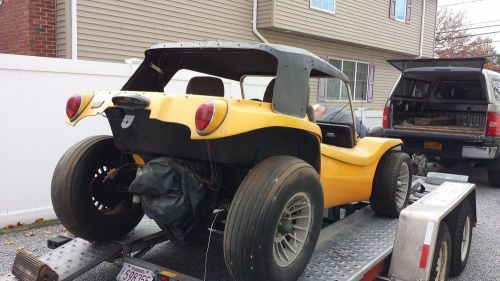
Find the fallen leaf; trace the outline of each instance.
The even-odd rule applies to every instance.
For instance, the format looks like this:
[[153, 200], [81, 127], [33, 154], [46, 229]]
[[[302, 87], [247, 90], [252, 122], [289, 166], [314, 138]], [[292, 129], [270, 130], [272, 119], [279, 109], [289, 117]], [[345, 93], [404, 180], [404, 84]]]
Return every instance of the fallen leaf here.
[[10, 240], [6, 240], [8, 241], [4, 241], [3, 244], [6, 245], [10, 245], [14, 244], [14, 242]]
[[17, 246], [17, 251], [21, 251], [24, 250], [24, 246]]
[[4, 229], [10, 229], [15, 228], [15, 226], [10, 224], [6, 226], [5, 225]]
[[39, 218], [35, 220], [35, 223], [39, 223], [45, 221], [43, 218]]
[[26, 237], [30, 237], [34, 236], [33, 232], [25, 232], [24, 235]]
[[44, 231], [45, 234], [50, 235], [54, 233], [51, 231]]
[[23, 224], [19, 222], [18, 221], [17, 226], [22, 226]]

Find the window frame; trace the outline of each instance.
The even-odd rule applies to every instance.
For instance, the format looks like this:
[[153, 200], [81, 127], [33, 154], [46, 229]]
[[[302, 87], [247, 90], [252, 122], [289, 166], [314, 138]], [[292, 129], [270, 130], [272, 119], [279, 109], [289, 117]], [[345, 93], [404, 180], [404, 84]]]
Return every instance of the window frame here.
[[[394, 13], [394, 20], [397, 21], [401, 22], [406, 23], [407, 9], [408, 5], [407, 7], [408, 1], [406, 0], [395, 0]], [[404, 9], [403, 18], [401, 19], [400, 20], [397, 16], [397, 7], [398, 1], [404, 1]]]
[[[333, 10], [331, 11], [317, 7], [312, 5], [312, 2], [315, 0], [309, 0], [309, 7], [310, 9], [319, 11], [324, 12], [330, 14], [335, 14], [336, 8], [336, 1], [338, 0], [330, 0], [333, 1]], [[322, 1], [324, 0], [320, 0]]]
[[[343, 72], [343, 69], [344, 61], [354, 62], [355, 63], [354, 74], [354, 83], [353, 87], [350, 87], [351, 91], [351, 96], [352, 102], [359, 102], [361, 103], [368, 102], [368, 88], [370, 72], [370, 63], [362, 61], [346, 59], [342, 59], [334, 57], [327, 57], [328, 61], [329, 64], [331, 59], [332, 60], [336, 60], [341, 61], [341, 67], [340, 71]], [[357, 77], [357, 73], [358, 63], [367, 64], [366, 89], [365, 99], [356, 99], [356, 93], [355, 93]], [[345, 99], [341, 99], [341, 94], [339, 95], [339, 99], [329, 99], [328, 96], [328, 90], [327, 91], [325, 95], [325, 101], [330, 102], [344, 102], [349, 101], [349, 98]], [[341, 83], [340, 85], [340, 89], [342, 87]], [[327, 85], [326, 85], [327, 89], [329, 89]], [[325, 83], [328, 84], [328, 81]]]

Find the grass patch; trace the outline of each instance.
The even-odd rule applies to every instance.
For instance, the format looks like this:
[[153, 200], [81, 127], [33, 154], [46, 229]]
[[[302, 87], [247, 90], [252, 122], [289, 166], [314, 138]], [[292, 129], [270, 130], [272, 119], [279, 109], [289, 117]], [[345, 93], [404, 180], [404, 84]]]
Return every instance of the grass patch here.
[[48, 226], [50, 226], [60, 224], [60, 221], [56, 219], [52, 219], [54, 220], [40, 220], [30, 224], [19, 224], [15, 226], [8, 226], [4, 228], [0, 229], [0, 235], [10, 233], [21, 231]]

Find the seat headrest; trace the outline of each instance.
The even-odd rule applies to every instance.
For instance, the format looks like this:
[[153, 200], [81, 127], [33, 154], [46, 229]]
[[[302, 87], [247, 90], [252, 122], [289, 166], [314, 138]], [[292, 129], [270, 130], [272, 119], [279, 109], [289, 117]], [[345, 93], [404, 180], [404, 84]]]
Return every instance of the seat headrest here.
[[265, 92], [264, 91], [263, 102], [273, 103], [272, 102], [274, 90], [275, 80], [277, 78], [275, 78], [271, 80], [267, 86]]
[[197, 77], [192, 77], [188, 83], [186, 90], [186, 94], [202, 95], [211, 96], [224, 97], [224, 85], [221, 79], [216, 77], [202, 76], [195, 76]]

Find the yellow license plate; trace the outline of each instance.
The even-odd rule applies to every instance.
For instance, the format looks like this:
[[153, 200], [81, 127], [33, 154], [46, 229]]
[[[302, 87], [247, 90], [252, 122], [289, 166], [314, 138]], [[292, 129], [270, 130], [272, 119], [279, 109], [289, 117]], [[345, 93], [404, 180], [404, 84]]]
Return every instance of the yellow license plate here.
[[424, 142], [424, 149], [429, 150], [433, 150], [442, 151], [443, 146], [442, 143], [436, 142]]

